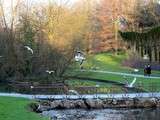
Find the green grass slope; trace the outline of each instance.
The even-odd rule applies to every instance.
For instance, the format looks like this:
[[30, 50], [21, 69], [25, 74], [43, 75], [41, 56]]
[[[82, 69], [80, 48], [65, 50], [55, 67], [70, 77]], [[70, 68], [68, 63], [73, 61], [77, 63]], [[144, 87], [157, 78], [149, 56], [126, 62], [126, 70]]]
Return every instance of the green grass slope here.
[[[130, 68], [128, 67], [122, 66], [122, 62], [128, 57], [128, 55], [123, 53], [118, 55], [116, 55], [112, 53], [99, 53], [101, 54], [92, 55], [88, 56], [86, 60], [83, 65], [84, 69], [87, 70], [91, 70], [96, 68], [97, 71], [100, 70], [116, 72], [129, 73], [133, 74], [133, 72], [134, 68]], [[80, 69], [79, 65], [77, 62], [76, 65], [74, 67], [68, 74], [72, 76], [86, 77], [90, 78], [94, 78], [98, 79], [114, 81], [124, 83], [129, 82], [129, 83], [133, 81], [134, 77], [126, 77], [125, 79], [123, 75], [115, 75], [111, 74], [94, 72], [86, 71], [81, 72]], [[141, 85], [144, 86], [144, 89], [150, 91], [151, 87], [154, 86], [156, 87], [156, 90], [151, 90], [154, 91], [160, 91], [160, 79], [142, 78], [138, 78], [137, 76], [137, 80], [135, 84], [137, 86]], [[158, 76], [160, 75], [160, 71], [152, 71], [152, 75], [154, 76]], [[143, 76], [143, 69], [139, 69], [141, 70], [137, 73], [135, 74], [142, 74]], [[77, 71], [78, 70], [80, 71]]]
[[26, 106], [32, 101], [30, 101], [26, 99], [19, 98], [9, 97], [0, 97], [0, 120], [49, 120], [49, 119], [41, 117], [41, 116], [37, 114], [30, 111], [29, 112], [29, 108]]

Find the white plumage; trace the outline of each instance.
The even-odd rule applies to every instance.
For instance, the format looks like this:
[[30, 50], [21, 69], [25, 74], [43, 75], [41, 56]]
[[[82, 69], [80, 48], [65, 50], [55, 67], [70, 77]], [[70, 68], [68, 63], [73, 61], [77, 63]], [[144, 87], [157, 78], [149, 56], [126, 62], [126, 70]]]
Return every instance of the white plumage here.
[[128, 85], [127, 86], [127, 87], [132, 88], [135, 83], [137, 79], [136, 77], [135, 77], [132, 82]]
[[52, 71], [46, 70], [47, 73], [50, 74], [54, 73], [56, 71], [50, 70]]
[[75, 90], [69, 90], [68, 93], [70, 94], [79, 95], [79, 93]]
[[75, 56], [75, 61], [80, 62], [85, 60], [84, 54], [82, 52], [78, 51]]
[[32, 49], [28, 46], [24, 46], [25, 48], [33, 54], [33, 49]]
[[97, 84], [96, 87], [100, 87], [101, 86]]
[[86, 59], [82, 56], [75, 56], [75, 61], [78, 61], [76, 62], [81, 61], [85, 60]]
[[139, 69], [134, 69], [134, 72], [139, 72]]

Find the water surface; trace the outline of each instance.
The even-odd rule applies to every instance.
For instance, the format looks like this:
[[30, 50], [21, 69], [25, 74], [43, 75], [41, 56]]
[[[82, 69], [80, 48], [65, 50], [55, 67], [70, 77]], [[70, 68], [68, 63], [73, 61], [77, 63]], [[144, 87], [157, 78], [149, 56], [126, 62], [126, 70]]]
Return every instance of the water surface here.
[[44, 111], [41, 115], [48, 116], [52, 119], [50, 120], [160, 120], [160, 109], [112, 109], [94, 110], [89, 110], [77, 109], [73, 109], [71, 110], [60, 110]]

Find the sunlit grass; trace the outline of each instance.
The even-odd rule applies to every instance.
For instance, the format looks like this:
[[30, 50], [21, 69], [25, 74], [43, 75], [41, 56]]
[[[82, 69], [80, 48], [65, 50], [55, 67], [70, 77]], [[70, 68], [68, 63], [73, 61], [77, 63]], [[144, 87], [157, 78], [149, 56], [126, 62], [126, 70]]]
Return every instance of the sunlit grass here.
[[[100, 54], [92, 55], [88, 56], [86, 61], [85, 61], [83, 66], [85, 70], [90, 70], [94, 69], [99, 70], [118, 72], [134, 74], [133, 73], [134, 68], [131, 68], [123, 66], [122, 65], [123, 60], [127, 58], [129, 56], [126, 54], [122, 54], [116, 55], [112, 53], [102, 53]], [[78, 63], [76, 63], [76, 68], [74, 65], [74, 70], [70, 71], [69, 74], [69, 75], [74, 76], [84, 77], [96, 79], [106, 80], [113, 81], [126, 84], [125, 83], [127, 82], [130, 83], [133, 81], [134, 77], [126, 77], [125, 79], [123, 75], [117, 75], [105, 73], [86, 71], [80, 72], [82, 71], [78, 71], [79, 69]], [[137, 82], [136, 80], [135, 86], [138, 86], [143, 85], [145, 90], [150, 90], [151, 88], [150, 84], [151, 85], [156, 85], [158, 91], [159, 89], [160, 91], [160, 87], [158, 87], [158, 84], [160, 84], [160, 79], [142, 78], [137, 77]], [[159, 76], [160, 74], [160, 72], [158, 71], [152, 71], [152, 76]], [[143, 76], [143, 69], [139, 69], [139, 72], [135, 74], [142, 74]]]
[[[114, 75], [106, 73], [100, 73], [88, 72], [84, 71], [86, 72], [75, 71], [77, 72], [72, 72], [72, 75], [76, 76], [89, 78], [98, 79], [106, 81], [112, 81], [120, 83], [125, 83], [123, 84], [130, 83], [133, 81], [134, 77], [129, 77], [129, 76], [124, 78], [124, 76], [122, 75]], [[160, 91], [160, 79], [143, 78], [141, 78], [137, 77], [137, 80], [135, 84], [133, 85], [136, 86], [143, 86], [143, 89], [149, 91], [151, 91], [151, 89], [154, 89], [154, 91]]]
[[[123, 88], [122, 86], [118, 86], [111, 84], [106, 83], [98, 82], [93, 81], [85, 80], [71, 79], [73, 80], [67, 80], [66, 82], [70, 87], [70, 89], [75, 89], [79, 92], [77, 93], [82, 93], [87, 94], [89, 92], [90, 94], [101, 93], [106, 93], [104, 94], [109, 93], [123, 93], [124, 91], [123, 92]], [[90, 90], [88, 91], [87, 89], [83, 89], [84, 88], [86, 87], [86, 88], [90, 87], [91, 88], [91, 92]], [[98, 84], [98, 88], [97, 86]], [[83, 88], [81, 89], [79, 88]]]
[[111, 54], [107, 53], [109, 54], [104, 53], [103, 54], [99, 54], [94, 56], [94, 60], [98, 61], [96, 62], [101, 62], [101, 64], [108, 64], [108, 63], [112, 66], [118, 65], [118, 66], [122, 65], [120, 64], [125, 57], [126, 59], [126, 55], [125, 54], [121, 55], [115, 55]]
[[127, 58], [129, 56], [126, 54], [122, 54], [116, 55], [112, 53], [100, 53], [102, 54], [92, 55], [88, 56], [86, 61], [85, 61], [83, 66], [85, 66], [83, 67], [87, 69], [96, 68], [102, 70], [117, 71], [121, 70], [127, 72], [132, 70], [132, 68], [122, 66], [122, 64], [121, 64], [123, 60]]
[[30, 111], [29, 112], [28, 104], [32, 101], [30, 101], [26, 99], [19, 98], [9, 97], [0, 97], [0, 120], [50, 120], [48, 119], [43, 117], [37, 114]]

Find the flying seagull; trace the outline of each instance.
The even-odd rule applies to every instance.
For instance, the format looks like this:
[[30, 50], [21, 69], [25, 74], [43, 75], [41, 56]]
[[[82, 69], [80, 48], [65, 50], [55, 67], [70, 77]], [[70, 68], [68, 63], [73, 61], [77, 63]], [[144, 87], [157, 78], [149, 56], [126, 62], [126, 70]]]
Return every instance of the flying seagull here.
[[136, 77], [135, 77], [132, 82], [128, 85], [126, 87], [132, 88], [135, 83], [137, 79]]
[[46, 70], [47, 73], [50, 74], [54, 73], [56, 71], [50, 70], [52, 71]]
[[24, 46], [25, 48], [33, 54], [33, 49], [32, 49], [28, 46]]
[[79, 95], [79, 93], [75, 90], [69, 90], [68, 93], [71, 94], [75, 95]]
[[134, 72], [139, 72], [139, 69], [134, 69]]
[[31, 89], [35, 88], [33, 87], [35, 86], [30, 86]]
[[100, 87], [100, 85], [96, 84], [96, 87]]

